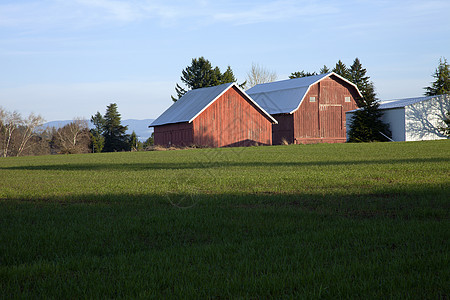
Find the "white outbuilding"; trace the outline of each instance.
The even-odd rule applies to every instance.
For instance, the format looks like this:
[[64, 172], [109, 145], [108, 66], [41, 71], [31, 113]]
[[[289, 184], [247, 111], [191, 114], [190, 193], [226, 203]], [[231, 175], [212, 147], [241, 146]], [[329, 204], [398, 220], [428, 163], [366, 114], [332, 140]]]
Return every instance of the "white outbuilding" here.
[[[450, 109], [450, 94], [445, 95], [432, 96], [385, 101], [381, 101], [379, 108], [383, 112], [381, 120], [385, 123], [389, 124], [392, 135], [392, 140], [397, 141], [414, 141], [429, 140], [444, 139], [449, 138], [444, 135], [440, 129], [444, 124], [443, 120]], [[356, 110], [346, 112], [347, 128], [347, 140], [353, 114]]]

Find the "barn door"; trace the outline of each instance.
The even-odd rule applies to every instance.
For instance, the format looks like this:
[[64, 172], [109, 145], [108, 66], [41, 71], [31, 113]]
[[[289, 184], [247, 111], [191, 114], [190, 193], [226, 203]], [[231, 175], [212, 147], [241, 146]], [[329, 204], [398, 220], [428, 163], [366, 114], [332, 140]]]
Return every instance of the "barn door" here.
[[319, 104], [319, 113], [320, 135], [321, 138], [329, 138], [342, 137], [342, 105], [336, 104]]

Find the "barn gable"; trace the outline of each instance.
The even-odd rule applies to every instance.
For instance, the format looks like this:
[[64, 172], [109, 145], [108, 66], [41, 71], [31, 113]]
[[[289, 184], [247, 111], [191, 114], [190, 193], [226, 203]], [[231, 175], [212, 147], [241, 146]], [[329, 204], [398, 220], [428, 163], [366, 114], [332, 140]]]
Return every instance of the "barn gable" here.
[[292, 114], [298, 109], [309, 91], [314, 85], [327, 78], [334, 77], [354, 87], [361, 98], [362, 96], [355, 84], [333, 72], [329, 73], [311, 76], [291, 79], [261, 84], [254, 86], [245, 92], [250, 96], [262, 107], [270, 114]]
[[290, 143], [345, 142], [346, 138], [345, 112], [357, 108], [356, 100], [362, 96], [355, 84], [332, 72], [330, 73], [293, 79], [257, 85], [247, 91], [250, 96], [277, 119], [279, 124], [273, 127], [273, 144], [280, 144], [285, 140]]
[[176, 145], [185, 146], [194, 144], [213, 147], [234, 146], [244, 146], [254, 144], [271, 144], [271, 124], [278, 122], [234, 83], [228, 83], [222, 85], [192, 90], [187, 93], [170, 107], [149, 126], [155, 127], [155, 144], [166, 145]]

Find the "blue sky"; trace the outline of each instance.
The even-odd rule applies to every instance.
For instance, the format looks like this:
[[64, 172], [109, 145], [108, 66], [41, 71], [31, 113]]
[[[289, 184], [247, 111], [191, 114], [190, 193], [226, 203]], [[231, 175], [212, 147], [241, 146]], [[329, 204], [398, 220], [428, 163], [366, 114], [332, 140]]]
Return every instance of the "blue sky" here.
[[174, 87], [180, 80], [181, 71], [190, 64], [192, 58], [203, 56], [223, 70], [230, 64], [239, 82], [243, 82], [253, 62], [276, 72], [279, 80], [287, 79], [290, 73], [297, 71], [318, 71], [324, 64], [331, 68], [340, 59], [349, 66], [358, 56], [375, 85], [380, 100], [420, 96], [433, 79], [432, 75], [441, 57], [450, 58], [450, 1], [408, 1], [322, 0], [277, 1], [227, 0], [169, 1], [155, 0], [0, 0], [0, 106], [10, 111], [16, 110], [25, 115], [33, 112], [41, 115], [48, 121], [88, 117], [99, 111], [103, 114], [107, 105], [116, 102], [123, 119], [133, 118], [138, 119], [155, 118], [173, 103], [169, 97], [175, 94]]

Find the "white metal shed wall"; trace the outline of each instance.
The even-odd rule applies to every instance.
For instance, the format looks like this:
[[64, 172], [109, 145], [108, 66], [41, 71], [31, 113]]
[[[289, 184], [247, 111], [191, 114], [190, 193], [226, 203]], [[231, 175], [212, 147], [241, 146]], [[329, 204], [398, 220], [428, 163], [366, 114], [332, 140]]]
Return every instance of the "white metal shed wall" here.
[[405, 119], [406, 141], [412, 141], [429, 140], [444, 139], [448, 138], [438, 129], [443, 126], [443, 119], [446, 113], [450, 108], [450, 96], [439, 96], [434, 98], [409, 105], [405, 107]]
[[385, 123], [389, 124], [391, 132], [393, 141], [406, 141], [405, 122], [405, 108], [397, 108], [393, 109], [382, 110], [383, 114], [381, 120]]

